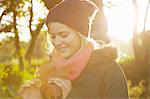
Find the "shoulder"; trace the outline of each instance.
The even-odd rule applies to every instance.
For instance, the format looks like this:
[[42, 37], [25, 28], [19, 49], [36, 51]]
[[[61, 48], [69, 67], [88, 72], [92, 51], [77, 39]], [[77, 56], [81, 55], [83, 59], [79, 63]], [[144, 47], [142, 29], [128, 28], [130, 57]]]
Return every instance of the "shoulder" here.
[[91, 56], [91, 60], [90, 60], [92, 64], [99, 73], [99, 71], [104, 72], [102, 73], [106, 76], [105, 77], [108, 81], [108, 83], [110, 79], [113, 79], [113, 81], [121, 79], [125, 81], [125, 75], [123, 69], [121, 67], [115, 60], [117, 57], [117, 50], [115, 48], [108, 46], [101, 48], [93, 52], [93, 55]]
[[117, 70], [117, 73], [122, 73], [122, 70], [120, 65], [117, 65], [119, 64], [115, 62], [117, 61], [115, 61], [117, 57], [117, 52], [116, 48], [114, 48], [110, 46], [105, 46], [103, 47], [102, 47], [94, 51], [91, 56], [89, 61], [89, 65], [91, 65], [91, 67], [96, 69], [96, 71], [101, 71], [106, 73], [106, 72], [110, 73], [114, 71], [116, 72]]
[[93, 64], [93, 63], [96, 64], [102, 64], [100, 65], [104, 64], [108, 64], [107, 65], [109, 64], [116, 65], [116, 62], [115, 61], [117, 57], [117, 49], [113, 47], [109, 46], [106, 46], [102, 47], [96, 50], [94, 50], [89, 60], [89, 62]]

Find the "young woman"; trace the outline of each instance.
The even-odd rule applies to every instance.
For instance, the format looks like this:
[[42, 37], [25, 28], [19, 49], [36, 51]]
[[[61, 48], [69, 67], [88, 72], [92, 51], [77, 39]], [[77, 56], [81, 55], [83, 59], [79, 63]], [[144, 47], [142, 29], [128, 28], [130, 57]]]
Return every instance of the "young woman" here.
[[85, 0], [64, 0], [57, 5], [52, 9], [50, 11], [47, 17], [46, 22], [48, 28], [49, 36], [51, 37], [51, 41], [54, 46], [54, 50], [53, 50], [51, 62], [45, 66], [41, 66], [39, 70], [39, 77], [23, 88], [20, 93], [23, 98], [28, 99], [25, 97], [31, 97], [31, 99], [89, 99], [129, 99], [128, 95], [128, 91], [126, 79], [122, 70], [120, 66], [114, 61], [113, 56], [109, 55], [111, 49], [107, 48], [100, 47], [100, 45], [90, 38], [90, 30], [93, 18], [97, 11], [97, 7], [91, 1]]

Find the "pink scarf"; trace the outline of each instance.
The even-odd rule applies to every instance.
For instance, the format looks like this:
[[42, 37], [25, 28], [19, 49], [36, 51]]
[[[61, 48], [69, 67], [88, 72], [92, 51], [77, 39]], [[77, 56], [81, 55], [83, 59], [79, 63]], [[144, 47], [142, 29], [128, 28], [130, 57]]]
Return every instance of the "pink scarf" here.
[[68, 59], [65, 59], [60, 56], [57, 51], [54, 51], [52, 59], [52, 62], [53, 66], [56, 66], [56, 68], [62, 67], [67, 69], [69, 70], [69, 74], [68, 74], [66, 79], [71, 80], [75, 80], [79, 75], [80, 77], [80, 75], [87, 64], [90, 57], [94, 49], [92, 44], [90, 43], [89, 43], [86, 45], [77, 52], [72, 56]]

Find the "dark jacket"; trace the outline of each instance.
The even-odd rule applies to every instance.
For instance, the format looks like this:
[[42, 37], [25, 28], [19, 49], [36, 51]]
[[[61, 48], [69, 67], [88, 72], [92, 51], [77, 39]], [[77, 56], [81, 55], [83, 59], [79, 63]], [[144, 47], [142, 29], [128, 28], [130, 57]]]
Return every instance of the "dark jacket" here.
[[114, 53], [112, 53], [114, 49], [108, 48], [102, 48], [93, 52], [87, 65], [81, 74], [76, 80], [72, 81], [73, 87], [66, 99], [129, 99], [128, 94], [127, 82], [124, 74], [121, 68], [114, 60]]

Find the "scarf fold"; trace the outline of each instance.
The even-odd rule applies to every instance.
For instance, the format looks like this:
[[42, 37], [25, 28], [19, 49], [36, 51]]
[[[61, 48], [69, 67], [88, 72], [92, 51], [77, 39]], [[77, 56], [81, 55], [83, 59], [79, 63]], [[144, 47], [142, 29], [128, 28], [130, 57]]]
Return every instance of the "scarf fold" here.
[[55, 74], [59, 72], [59, 73], [63, 71], [58, 69], [67, 69], [62, 72], [65, 73], [64, 71], [67, 71], [66, 74], [67, 72], [67, 75], [63, 74], [63, 75], [67, 76], [63, 78], [65, 78], [72, 81], [73, 80], [74, 80], [78, 77], [79, 77], [83, 70], [87, 64], [90, 57], [94, 49], [93, 45], [89, 42], [86, 42], [88, 43], [81, 48], [72, 56], [68, 59], [62, 58], [60, 54], [55, 50], [54, 49], [52, 60], [51, 66], [55, 66], [56, 70], [57, 71], [52, 72]]

